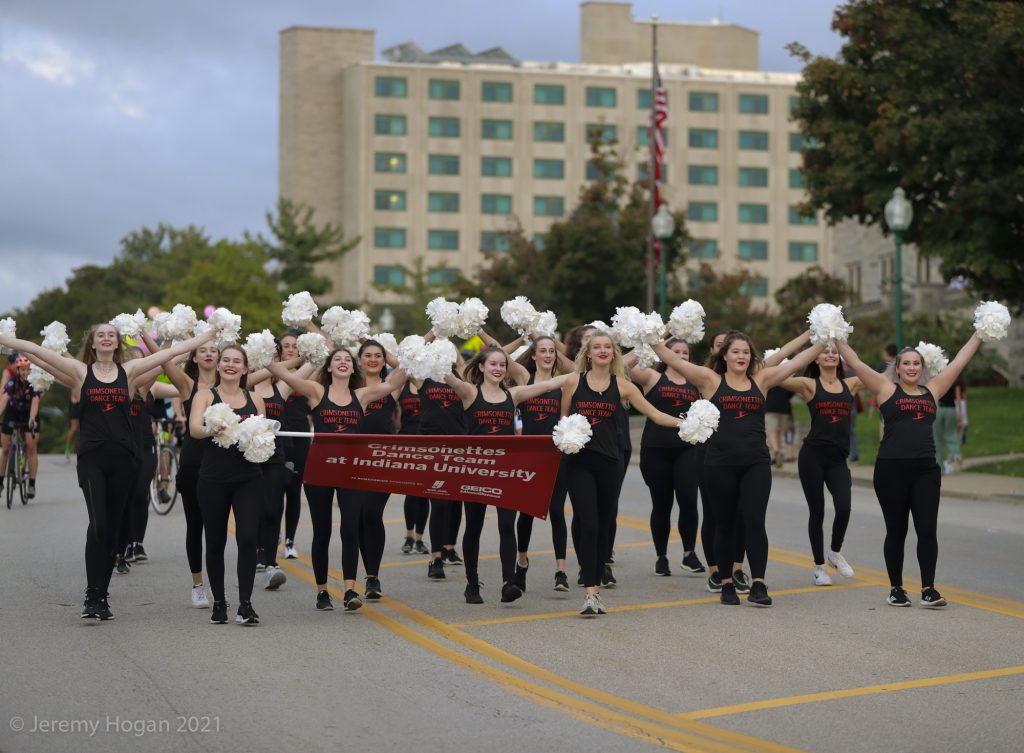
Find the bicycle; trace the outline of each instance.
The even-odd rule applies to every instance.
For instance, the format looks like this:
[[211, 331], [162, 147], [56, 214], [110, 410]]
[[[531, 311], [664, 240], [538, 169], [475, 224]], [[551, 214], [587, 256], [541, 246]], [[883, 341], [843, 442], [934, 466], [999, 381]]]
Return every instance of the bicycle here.
[[15, 488], [17, 487], [22, 504], [27, 506], [28, 500], [27, 492], [28, 478], [27, 452], [26, 448], [24, 433], [29, 424], [15, 424], [11, 438], [6, 471], [7, 484], [6, 491], [6, 507], [11, 510]]
[[173, 508], [178, 495], [176, 484], [176, 478], [178, 467], [178, 436], [179, 428], [174, 420], [160, 419], [156, 436], [156, 451], [158, 460], [156, 472], [150, 486], [150, 503], [153, 510], [159, 515], [167, 515]]

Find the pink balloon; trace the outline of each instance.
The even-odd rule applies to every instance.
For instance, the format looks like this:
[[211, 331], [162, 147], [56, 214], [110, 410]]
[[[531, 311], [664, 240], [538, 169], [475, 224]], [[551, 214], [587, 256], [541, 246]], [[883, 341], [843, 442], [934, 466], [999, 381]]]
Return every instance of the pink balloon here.
[[147, 316], [152, 319], [156, 317], [160, 312], [160, 307], [153, 305], [155, 306], [150, 306], [147, 310]]
[[211, 304], [204, 307], [204, 316], [208, 318], [213, 314], [217, 307]]

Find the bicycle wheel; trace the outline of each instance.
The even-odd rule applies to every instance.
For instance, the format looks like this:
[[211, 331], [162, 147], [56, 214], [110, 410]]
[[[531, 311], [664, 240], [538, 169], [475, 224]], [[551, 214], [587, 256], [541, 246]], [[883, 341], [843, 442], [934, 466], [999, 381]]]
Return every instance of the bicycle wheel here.
[[18, 484], [21, 501], [23, 505], [27, 505], [28, 501], [28, 496], [27, 492], [28, 480], [27, 453], [26, 449], [20, 441], [18, 444], [18, 458], [17, 462], [18, 476]]
[[6, 472], [7, 477], [6, 496], [6, 504], [8, 509], [11, 509], [13, 500], [15, 487], [18, 485], [18, 460], [19, 446], [16, 437], [12, 435], [12, 440], [9, 447], [8, 461]]
[[177, 469], [177, 459], [172, 447], [161, 447], [158, 459], [157, 471], [150, 488], [150, 502], [153, 509], [158, 515], [167, 515], [173, 507], [177, 497], [177, 492], [175, 480]]

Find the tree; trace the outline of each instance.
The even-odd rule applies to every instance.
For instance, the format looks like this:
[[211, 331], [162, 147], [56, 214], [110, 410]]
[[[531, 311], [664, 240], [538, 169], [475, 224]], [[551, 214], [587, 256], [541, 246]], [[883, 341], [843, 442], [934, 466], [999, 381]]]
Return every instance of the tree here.
[[[425, 311], [427, 303], [438, 296], [446, 296], [451, 292], [448, 285], [431, 281], [431, 272], [439, 272], [447, 268], [443, 262], [427, 268], [423, 256], [414, 259], [411, 265], [398, 265], [403, 272], [405, 281], [402, 285], [388, 284], [375, 284], [375, 288], [382, 292], [392, 292], [400, 295], [404, 302], [395, 306], [380, 304], [376, 307], [381, 310], [386, 307], [394, 309], [396, 332], [406, 334], [422, 334], [430, 330], [430, 323]], [[379, 311], [375, 311], [374, 318], [379, 318]]]
[[1024, 306], [1024, 201], [1020, 189], [1024, 166], [1024, 146], [1019, 135], [1024, 131], [1024, 76], [1018, 75], [1024, 58], [1024, 4], [1006, 1], [968, 0], [908, 3], [903, 0], [851, 0], [837, 9], [831, 27], [846, 39], [836, 59], [813, 57], [797, 43], [789, 50], [806, 64], [797, 90], [801, 97], [793, 112], [806, 139], [803, 170], [810, 199], [806, 208], [823, 208], [830, 223], [851, 217], [868, 224], [882, 223], [883, 207], [896, 186], [902, 186], [915, 209], [914, 222], [905, 237], [927, 254], [940, 258], [946, 279], [962, 274], [979, 295], [1004, 299], [1019, 308]]
[[773, 294], [778, 309], [770, 316], [758, 319], [753, 328], [760, 344], [773, 347], [788, 341], [808, 328], [807, 315], [814, 306], [822, 302], [837, 303], [849, 300], [849, 291], [845, 282], [839, 278], [829, 274], [819, 266], [813, 266], [800, 275], [790, 279]]

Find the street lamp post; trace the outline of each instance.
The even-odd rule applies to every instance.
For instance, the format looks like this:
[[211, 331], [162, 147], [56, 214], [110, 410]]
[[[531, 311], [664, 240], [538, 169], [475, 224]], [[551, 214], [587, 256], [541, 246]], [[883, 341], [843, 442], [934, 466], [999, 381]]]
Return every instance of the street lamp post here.
[[892, 198], [886, 203], [884, 210], [885, 219], [889, 229], [893, 231], [895, 237], [894, 304], [895, 342], [898, 349], [902, 349], [903, 345], [902, 308], [902, 234], [910, 227], [913, 217], [913, 208], [911, 204], [905, 197], [905, 193], [902, 188], [898, 187], [894, 190]]
[[659, 268], [659, 312], [664, 320], [668, 315], [667, 296], [667, 243], [675, 231], [675, 224], [666, 204], [662, 203], [651, 222], [652, 234], [660, 240]]

